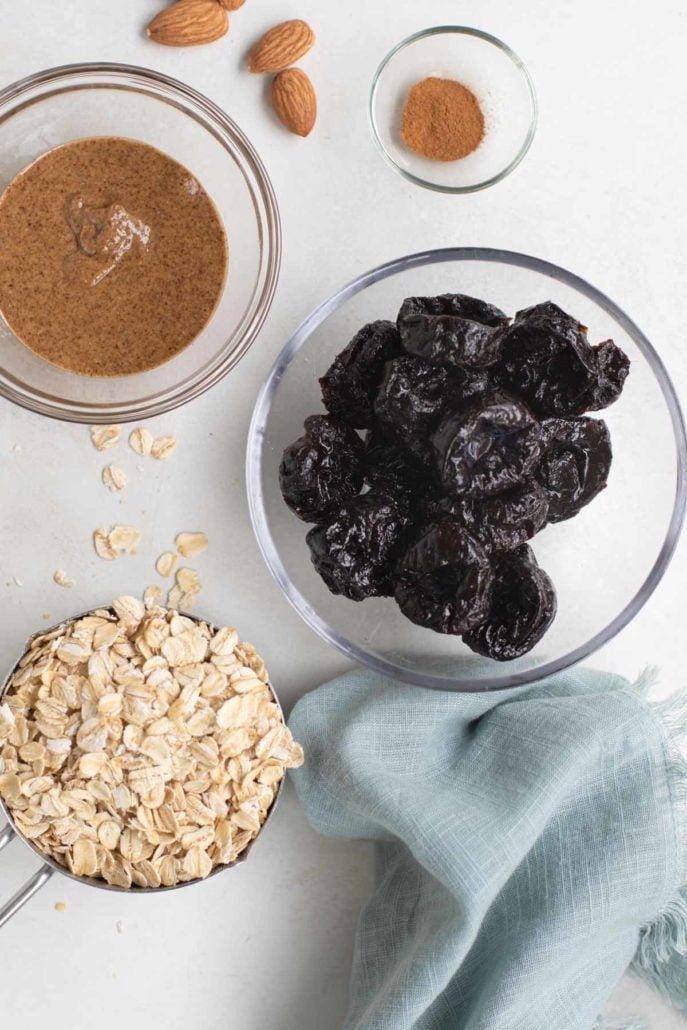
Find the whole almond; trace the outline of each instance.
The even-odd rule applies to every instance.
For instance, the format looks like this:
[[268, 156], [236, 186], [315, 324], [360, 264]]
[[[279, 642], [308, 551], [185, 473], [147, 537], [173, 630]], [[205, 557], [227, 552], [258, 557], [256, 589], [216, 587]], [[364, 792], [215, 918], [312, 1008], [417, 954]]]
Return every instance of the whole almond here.
[[147, 33], [152, 40], [164, 45], [178, 47], [198, 45], [213, 42], [226, 34], [229, 26], [227, 12], [214, 0], [177, 0], [171, 6], [161, 11], [148, 26]]
[[217, 0], [222, 8], [228, 11], [233, 11], [237, 10], [242, 7], [246, 0]]
[[272, 100], [274, 109], [282, 124], [291, 132], [303, 137], [308, 136], [315, 124], [317, 112], [317, 103], [315, 91], [310, 78], [299, 68], [290, 68], [278, 74], [272, 82]]
[[255, 73], [270, 73], [282, 71], [300, 59], [315, 43], [315, 34], [308, 24], [301, 20], [292, 20], [281, 23], [270, 30], [254, 45], [249, 55], [249, 70]]

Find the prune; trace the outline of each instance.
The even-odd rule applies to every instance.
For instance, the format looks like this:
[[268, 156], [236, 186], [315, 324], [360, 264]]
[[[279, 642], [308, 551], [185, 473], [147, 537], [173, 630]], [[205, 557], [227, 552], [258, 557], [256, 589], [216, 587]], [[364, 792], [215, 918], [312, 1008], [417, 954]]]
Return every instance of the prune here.
[[395, 324], [389, 321], [376, 321], [363, 327], [334, 361], [323, 377], [319, 380], [325, 407], [333, 414], [343, 419], [356, 428], [370, 428], [374, 423], [373, 401], [383, 372], [384, 364], [400, 352], [399, 334]]
[[513, 550], [535, 536], [546, 523], [549, 509], [549, 499], [546, 491], [535, 479], [496, 496], [466, 502], [470, 507], [474, 531], [483, 546], [493, 552]]
[[609, 406], [619, 397], [630, 369], [630, 361], [626, 354], [610, 339], [597, 345], [594, 349], [597, 356], [598, 372], [598, 378], [591, 391], [588, 405], [586, 410], [600, 410]]
[[422, 498], [436, 495], [436, 486], [432, 479], [432, 469], [413, 460], [409, 452], [386, 440], [378, 430], [370, 430], [367, 435], [364, 464], [365, 469], [364, 473], [365, 481], [371, 492], [394, 498], [406, 504], [416, 503]]
[[325, 525], [317, 526], [308, 532], [306, 539], [314, 567], [332, 593], [341, 594], [352, 600], [359, 601], [371, 596], [387, 596], [391, 593], [390, 574], [408, 526], [408, 520], [401, 507], [392, 500], [368, 493], [343, 503], [331, 521]]
[[556, 594], [550, 578], [537, 564], [532, 551], [526, 545], [498, 557], [496, 563], [492, 605], [487, 618], [482, 624], [464, 634], [463, 641], [474, 652], [498, 661], [509, 661], [520, 657], [532, 649], [550, 626], [556, 614]]
[[420, 460], [426, 461], [432, 453], [428, 439], [446, 407], [449, 399], [452, 379], [450, 372], [445, 368], [431, 365], [413, 356], [402, 356], [387, 363], [374, 405], [374, 411], [384, 435], [389, 439], [405, 447]]
[[307, 522], [318, 522], [337, 510], [344, 501], [358, 492], [362, 484], [364, 444], [353, 429], [344, 422], [330, 415], [312, 415], [304, 421], [305, 434], [284, 450], [279, 472], [281, 491], [286, 503], [296, 515]]
[[399, 312], [397, 322], [403, 347], [407, 352], [439, 365], [480, 368], [494, 365], [500, 358], [504, 331], [509, 321], [506, 315], [497, 308], [478, 299], [459, 294], [447, 294], [435, 297], [413, 297], [405, 300]]
[[448, 406], [453, 410], [460, 410], [472, 399], [482, 395], [494, 387], [488, 369], [457, 369], [453, 369], [452, 386], [452, 395]]
[[479, 499], [467, 498], [446, 498], [426, 504], [424, 510], [428, 519], [452, 516], [462, 523], [471, 535], [490, 553], [515, 549], [536, 535], [546, 522], [549, 508], [549, 495], [541, 484], [534, 479], [496, 496]]
[[494, 374], [497, 382], [508, 390], [523, 398], [536, 414], [566, 417], [580, 415], [589, 410], [598, 410], [618, 398], [629, 369], [629, 358], [610, 340], [594, 348], [587, 341], [585, 328], [553, 303], [547, 302], [518, 312], [512, 326], [505, 333], [502, 359]]
[[545, 446], [545, 452], [539, 467], [538, 475], [549, 497], [548, 521], [561, 522], [574, 516], [606, 487], [612, 459], [612, 450], [609, 429], [602, 419], [577, 418], [572, 420], [558, 419], [546, 419], [541, 422]]
[[447, 415], [432, 437], [440, 480], [447, 493], [458, 496], [483, 497], [499, 493], [518, 485], [528, 478], [539, 461], [543, 449], [541, 431], [538, 422], [524, 404], [504, 392], [492, 392], [477, 399], [463, 411]]
[[431, 525], [407, 551], [398, 566], [394, 579], [394, 595], [403, 614], [413, 622], [441, 633], [458, 635], [483, 622], [489, 612], [494, 576], [490, 560], [482, 547], [465, 529], [449, 518]]

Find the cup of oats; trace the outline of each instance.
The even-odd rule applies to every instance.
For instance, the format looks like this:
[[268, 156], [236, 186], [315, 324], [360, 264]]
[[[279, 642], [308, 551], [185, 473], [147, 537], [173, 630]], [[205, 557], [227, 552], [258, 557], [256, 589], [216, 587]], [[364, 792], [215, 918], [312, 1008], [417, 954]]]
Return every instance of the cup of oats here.
[[291, 736], [261, 657], [232, 627], [222, 627], [125, 595], [106, 607], [77, 616], [33, 637], [0, 691], [0, 804], [9, 822], [0, 835], [0, 849], [17, 835], [45, 864], [0, 911], [1, 926], [57, 871], [96, 887], [137, 892], [170, 889], [199, 881], [244, 860], [275, 807], [286, 770], [303, 764], [303, 751]]

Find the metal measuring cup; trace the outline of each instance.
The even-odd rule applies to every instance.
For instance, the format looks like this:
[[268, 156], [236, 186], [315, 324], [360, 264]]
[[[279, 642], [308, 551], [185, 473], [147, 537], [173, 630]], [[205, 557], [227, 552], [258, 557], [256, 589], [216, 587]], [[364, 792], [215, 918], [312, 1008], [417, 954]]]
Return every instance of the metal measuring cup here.
[[[42, 866], [0, 909], [0, 928], [11, 919], [56, 872], [79, 883], [105, 890], [129, 894], [160, 893], [196, 885], [204, 881], [198, 879], [176, 884], [172, 886], [144, 887], [133, 885], [129, 888], [112, 885], [99, 878], [75, 875], [40, 849], [38, 845], [24, 836], [19, 829], [4, 799], [0, 795], [0, 809], [8, 822], [0, 831], [0, 851], [16, 838], [41, 860]], [[24, 654], [28, 651], [36, 638], [67, 626], [86, 616], [93, 615], [95, 610], [113, 612], [108, 604], [73, 616], [51, 627], [39, 630], [27, 640], [21, 654], [8, 673], [0, 688], [0, 703], [4, 696]], [[262, 836], [265, 826], [275, 810], [283, 788], [283, 777], [258, 834], [233, 862], [215, 867], [206, 879], [211, 878], [245, 861], [257, 840]], [[184, 611], [184, 616], [196, 622], [205, 622], [213, 632], [217, 628], [211, 621]], [[271, 683], [267, 683], [283, 720], [283, 712], [278, 698]]]

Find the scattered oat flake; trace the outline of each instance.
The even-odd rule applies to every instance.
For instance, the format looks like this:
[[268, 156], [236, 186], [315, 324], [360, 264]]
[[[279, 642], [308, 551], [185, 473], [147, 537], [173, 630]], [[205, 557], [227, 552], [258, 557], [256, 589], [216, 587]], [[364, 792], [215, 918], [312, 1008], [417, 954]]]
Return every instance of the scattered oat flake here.
[[127, 478], [125, 472], [117, 465], [111, 464], [104, 467], [102, 473], [102, 483], [112, 491], [120, 491], [127, 485]]
[[170, 608], [175, 610], [184, 609], [186, 606], [184, 593], [177, 583], [169, 590], [168, 594], [167, 603]]
[[13, 578], [14, 584], [18, 587], [23, 587], [23, 581], [22, 581], [15, 575]]
[[121, 920], [116, 921], [116, 930], [118, 934], [122, 934], [123, 930], [123, 925]]
[[137, 427], [129, 434], [129, 445], [136, 453], [142, 456], [150, 453], [153, 442], [153, 435], [144, 427]]
[[175, 450], [177, 446], [177, 441], [172, 435], [154, 439], [151, 449], [152, 457], [158, 460], [164, 460], [170, 456]]
[[56, 912], [62, 913], [66, 911], [67, 907], [66, 902], [59, 901], [55, 903], [54, 908]]
[[129, 554], [136, 554], [136, 549], [142, 538], [142, 532], [134, 527], [125, 525], [115, 525], [108, 534], [108, 542], [111, 548], [118, 552], [123, 551]]
[[205, 533], [201, 532], [184, 532], [177, 535], [175, 539], [175, 544], [179, 553], [184, 557], [191, 557], [201, 553], [207, 549], [208, 545], [208, 539]]
[[162, 588], [158, 585], [151, 585], [146, 588], [143, 595], [143, 599], [146, 609], [160, 605], [162, 600]]
[[174, 570], [178, 559], [177, 555], [174, 552], [168, 551], [160, 555], [156, 563], [156, 570], [158, 574], [164, 577], [170, 576]]
[[201, 582], [197, 571], [186, 567], [181, 567], [176, 574], [176, 583], [185, 594], [196, 594], [200, 592], [201, 588]]
[[118, 425], [107, 425], [103, 426], [90, 426], [91, 439], [94, 447], [99, 451], [103, 451], [116, 446], [120, 438], [120, 429]]
[[75, 581], [69, 577], [63, 569], [57, 569], [53, 575], [54, 582], [60, 587], [69, 588], [73, 587], [75, 585]]
[[96, 552], [101, 559], [111, 561], [117, 559], [117, 552], [110, 543], [108, 533], [103, 529], [96, 529], [93, 534], [93, 541]]

